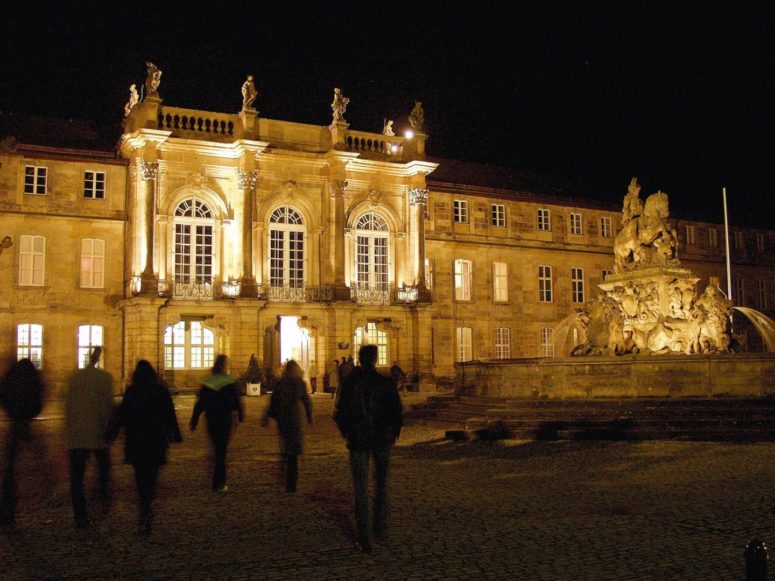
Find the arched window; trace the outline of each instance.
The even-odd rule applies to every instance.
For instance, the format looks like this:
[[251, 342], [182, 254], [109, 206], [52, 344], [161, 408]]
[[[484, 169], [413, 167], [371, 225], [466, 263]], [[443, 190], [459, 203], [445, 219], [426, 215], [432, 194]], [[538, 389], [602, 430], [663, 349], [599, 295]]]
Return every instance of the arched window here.
[[370, 213], [360, 217], [356, 224], [356, 246], [355, 250], [356, 268], [356, 284], [358, 289], [373, 289], [379, 291], [389, 291], [388, 260], [388, 252], [389, 230], [386, 222], [379, 214]]
[[379, 330], [375, 322], [368, 322], [365, 327], [359, 327], [355, 329], [354, 338], [353, 342], [356, 361], [358, 363], [357, 358], [360, 348], [364, 345], [376, 345], [378, 350], [378, 356], [376, 364], [379, 366], [388, 366], [388, 335], [386, 331]]
[[212, 209], [199, 198], [190, 198], [181, 202], [176, 208], [174, 214], [174, 295], [182, 297], [212, 297], [213, 262], [213, 236], [215, 223]]
[[208, 329], [199, 321], [193, 321], [187, 322], [181, 321], [173, 325], [166, 327], [164, 337], [164, 363], [165, 369], [176, 369], [207, 368], [213, 366], [214, 356], [214, 334], [212, 330]]
[[274, 210], [270, 216], [269, 236], [270, 286], [296, 289], [303, 288], [305, 283], [304, 261], [305, 257], [305, 226], [301, 214], [296, 210], [288, 206], [283, 206]]

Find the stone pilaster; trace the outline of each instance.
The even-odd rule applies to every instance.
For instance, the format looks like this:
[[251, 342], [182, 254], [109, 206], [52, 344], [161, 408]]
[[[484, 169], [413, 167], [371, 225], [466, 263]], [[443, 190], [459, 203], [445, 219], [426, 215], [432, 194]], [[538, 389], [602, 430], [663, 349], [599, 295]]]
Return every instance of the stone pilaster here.
[[334, 258], [333, 263], [334, 285], [334, 300], [350, 300], [350, 291], [345, 282], [345, 204], [344, 196], [348, 182], [344, 180], [329, 180], [329, 192], [332, 200], [331, 221], [333, 225], [333, 244]]
[[238, 176], [238, 184], [243, 192], [243, 208], [241, 229], [242, 239], [242, 260], [243, 268], [240, 283], [240, 296], [246, 298], [256, 298], [258, 293], [254, 270], [253, 243], [253, 212], [255, 188], [258, 180], [258, 171], [239, 171]]
[[425, 249], [424, 214], [427, 201], [428, 189], [416, 188], [408, 191], [410, 219], [410, 253], [411, 251], [414, 283], [418, 291], [418, 301], [425, 302], [430, 301], [430, 293], [426, 286], [425, 257]]
[[155, 209], [156, 193], [156, 185], [159, 168], [158, 162], [142, 162], [140, 166], [140, 175], [144, 185], [144, 197], [143, 202], [146, 250], [145, 264], [142, 272], [140, 293], [144, 295], [158, 295], [158, 278], [155, 273], [153, 261], [154, 253]]

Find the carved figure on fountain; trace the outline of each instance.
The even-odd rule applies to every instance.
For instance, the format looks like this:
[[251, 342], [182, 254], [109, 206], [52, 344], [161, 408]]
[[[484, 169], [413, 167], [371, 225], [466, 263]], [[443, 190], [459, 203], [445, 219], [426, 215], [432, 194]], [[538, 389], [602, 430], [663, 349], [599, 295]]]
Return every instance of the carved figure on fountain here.
[[698, 342], [699, 352], [704, 353], [725, 352], [729, 351], [730, 343], [730, 338], [728, 330], [728, 324], [731, 314], [732, 304], [715, 285], [709, 284], [695, 304], [695, 309], [702, 312], [702, 322], [699, 328]]
[[678, 244], [677, 233], [668, 225], [669, 210], [668, 195], [660, 191], [648, 196], [641, 215], [635, 217], [627, 207], [623, 210], [623, 228], [615, 238], [614, 247], [615, 260], [613, 272], [618, 273], [657, 266], [679, 267], [680, 263], [677, 256]]

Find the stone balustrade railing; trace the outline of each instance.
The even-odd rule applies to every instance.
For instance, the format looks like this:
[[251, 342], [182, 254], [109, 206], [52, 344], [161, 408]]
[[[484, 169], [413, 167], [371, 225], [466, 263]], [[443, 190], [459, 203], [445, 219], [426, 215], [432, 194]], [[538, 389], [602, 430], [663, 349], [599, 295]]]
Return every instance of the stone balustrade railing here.
[[235, 133], [239, 127], [239, 120], [237, 116], [228, 114], [165, 106], [161, 108], [159, 116], [159, 128], [176, 132], [187, 133], [199, 135], [220, 135], [234, 137]]
[[403, 153], [403, 146], [405, 138], [401, 136], [388, 136], [380, 134], [351, 130], [347, 130], [345, 136], [345, 143], [348, 150], [359, 152], [371, 152], [400, 157]]

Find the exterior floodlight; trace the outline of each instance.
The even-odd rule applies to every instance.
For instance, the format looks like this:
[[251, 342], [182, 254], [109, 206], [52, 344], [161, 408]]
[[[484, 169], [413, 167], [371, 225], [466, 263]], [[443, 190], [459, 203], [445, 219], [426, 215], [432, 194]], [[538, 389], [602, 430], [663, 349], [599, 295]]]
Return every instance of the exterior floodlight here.
[[397, 153], [399, 149], [398, 145], [394, 143], [395, 144], [392, 144], [390, 148], [392, 153]]
[[407, 139], [411, 140], [414, 136], [414, 131], [411, 129], [407, 129], [404, 134], [406, 138]]

